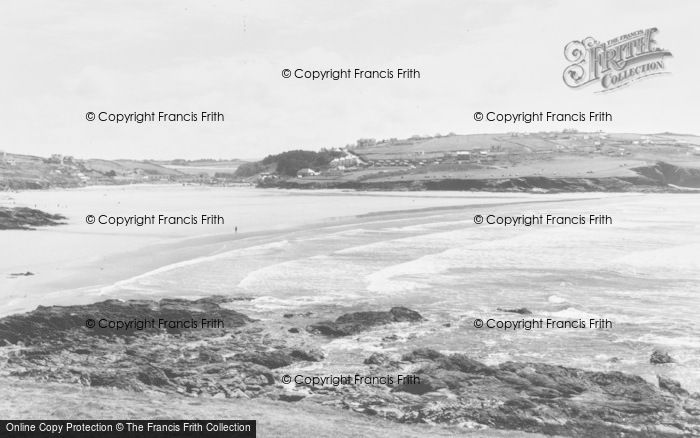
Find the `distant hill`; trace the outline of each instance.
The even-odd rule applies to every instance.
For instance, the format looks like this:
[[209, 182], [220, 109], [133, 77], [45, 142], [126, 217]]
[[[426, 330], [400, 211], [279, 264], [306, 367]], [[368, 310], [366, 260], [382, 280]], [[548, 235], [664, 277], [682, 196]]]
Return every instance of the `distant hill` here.
[[157, 161], [153, 162], [165, 168], [175, 170], [181, 173], [189, 175], [206, 175], [210, 177], [226, 177], [231, 179], [239, 167], [247, 163], [246, 161], [234, 159], [222, 160], [205, 159], [191, 160], [176, 159], [167, 161]]
[[[335, 165], [327, 162], [319, 165], [308, 159], [305, 164], [316, 172], [295, 176], [289, 172], [274, 171], [274, 167], [258, 165], [261, 186], [312, 188], [341, 188], [401, 190], [570, 190], [670, 190], [672, 185], [694, 188], [700, 187], [693, 169], [700, 169], [700, 136], [666, 133], [652, 134], [581, 132], [568, 130], [559, 132], [418, 136], [405, 139], [376, 140], [363, 139], [340, 150], [339, 155], [358, 157], [356, 164]], [[642, 170], [664, 167], [685, 176], [677, 179], [665, 172], [663, 178], [654, 178], [658, 170]], [[339, 159], [344, 164], [347, 160]]]
[[109, 160], [93, 159], [81, 160], [68, 156], [56, 155], [46, 158], [0, 152], [0, 190], [39, 189], [55, 187], [77, 187], [87, 185], [101, 185], [124, 184], [151, 182], [195, 182], [203, 179], [153, 162], [129, 160]]
[[700, 137], [696, 136], [666, 133], [649, 135], [620, 133], [610, 134], [599, 132], [592, 133], [569, 131], [558, 132], [495, 134], [453, 135], [434, 137], [416, 137], [411, 139], [382, 141], [373, 143], [364, 142], [349, 149], [371, 160], [390, 159], [412, 159], [416, 157], [442, 157], [447, 153], [461, 151], [490, 151], [499, 155], [516, 154], [529, 154], [550, 152], [595, 153], [609, 154], [612, 148], [626, 147], [627, 152], [660, 153], [665, 159], [669, 153], [683, 153], [694, 147], [700, 147]]
[[57, 155], [46, 158], [0, 152], [0, 189], [36, 189], [52, 187], [75, 187], [83, 185], [167, 182], [223, 185], [245, 183], [255, 183], [262, 187], [379, 189], [388, 190], [483, 190], [508, 191], [675, 190], [700, 187], [700, 136], [666, 133], [653, 134], [582, 132], [566, 130], [557, 132], [416, 136], [406, 139], [375, 140], [365, 138], [343, 148], [326, 148], [319, 151], [293, 150], [271, 155], [258, 162], [212, 159], [155, 161], [79, 159]]

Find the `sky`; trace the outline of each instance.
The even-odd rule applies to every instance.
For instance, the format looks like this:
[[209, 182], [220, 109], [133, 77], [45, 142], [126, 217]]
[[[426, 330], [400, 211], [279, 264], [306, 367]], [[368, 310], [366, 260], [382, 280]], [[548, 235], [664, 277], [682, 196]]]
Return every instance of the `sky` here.
[[[169, 159], [174, 158], [257, 158], [286, 150], [343, 146], [360, 138], [403, 138], [415, 135], [576, 129], [647, 133], [668, 131], [699, 134], [697, 104], [700, 100], [699, 1], [453, 1], [329, 1], [325, 0], [269, 1], [254, 0], [78, 1], [7, 0], [0, 4], [0, 45], [4, 57], [0, 71], [0, 151], [46, 156], [56, 152], [83, 158]], [[596, 86], [572, 89], [563, 84], [562, 73], [568, 64], [563, 49], [568, 42], [592, 36], [600, 41], [649, 27], [658, 27], [657, 43], [674, 54], [665, 60], [669, 74], [650, 78], [611, 93], [596, 93]], [[614, 121], [603, 123], [507, 125], [474, 121], [473, 112], [569, 112], [608, 111]], [[421, 72], [421, 79], [314, 81], [281, 77], [284, 69], [360, 68], [373, 70], [415, 68]], [[224, 114], [224, 122], [119, 124], [85, 120], [87, 111], [112, 113], [217, 111]]]

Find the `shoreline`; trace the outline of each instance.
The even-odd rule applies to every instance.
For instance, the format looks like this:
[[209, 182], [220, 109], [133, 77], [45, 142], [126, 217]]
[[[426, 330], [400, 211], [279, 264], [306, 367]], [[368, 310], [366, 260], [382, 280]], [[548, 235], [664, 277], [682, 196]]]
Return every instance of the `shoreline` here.
[[[112, 251], [93, 257], [77, 265], [56, 265], [60, 269], [54, 274], [44, 271], [30, 279], [14, 278], [10, 284], [19, 285], [32, 281], [21, 289], [25, 299], [32, 295], [37, 295], [25, 302], [15, 293], [6, 299], [11, 303], [16, 300], [16, 305], [7, 305], [0, 309], [0, 316], [31, 310], [37, 305], [44, 303], [55, 304], [66, 304], [65, 294], [73, 292], [70, 304], [83, 304], [109, 296], [95, 291], [157, 271], [225, 253], [231, 251], [254, 247], [301, 235], [333, 229], [348, 229], [366, 224], [368, 219], [375, 221], [396, 221], [411, 220], [438, 214], [473, 210], [533, 204], [555, 204], [600, 199], [600, 196], [593, 197], [580, 193], [561, 199], [561, 195], [549, 195], [554, 198], [549, 200], [527, 194], [503, 194], [499, 196], [486, 192], [458, 195], [446, 192], [444, 198], [436, 192], [422, 192], [420, 199], [433, 201], [466, 202], [462, 204], [383, 210], [360, 211], [349, 216], [319, 218], [310, 222], [283, 228], [234, 233], [210, 233], [155, 240], [149, 239], [134, 249]], [[314, 192], [308, 196], [334, 197], [340, 196], [400, 199], [414, 195], [401, 192], [382, 193], [378, 192], [339, 192], [329, 191]], [[283, 196], [306, 195], [310, 192], [282, 189]], [[54, 233], [61, 233], [66, 225], [50, 230]], [[139, 239], [138, 235], [132, 233], [129, 238]], [[628, 197], [636, 194], [626, 193], [619, 196]], [[616, 194], [607, 194], [602, 196], [607, 198]], [[491, 202], [479, 202], [482, 198]], [[169, 184], [161, 187], [170, 189]]]

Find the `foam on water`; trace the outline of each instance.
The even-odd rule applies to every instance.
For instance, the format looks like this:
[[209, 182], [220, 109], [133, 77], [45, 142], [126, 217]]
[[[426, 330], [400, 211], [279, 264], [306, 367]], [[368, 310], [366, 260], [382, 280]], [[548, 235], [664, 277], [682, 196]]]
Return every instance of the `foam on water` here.
[[[273, 250], [278, 250], [289, 245], [289, 240], [282, 240], [254, 246], [246, 248], [233, 250], [213, 255], [199, 257], [184, 261], [170, 264], [153, 270], [100, 288], [99, 295], [112, 295], [123, 289], [144, 291], [151, 290], [158, 284], [167, 283], [172, 282], [166, 275], [175, 271], [182, 271], [193, 266], [210, 264], [217, 261], [226, 260], [237, 259], [241, 257], [250, 257], [259, 256]], [[156, 293], [162, 291], [153, 291]]]
[[622, 256], [611, 261], [612, 266], [621, 271], [625, 271], [637, 274], [653, 275], [657, 277], [667, 277], [676, 278], [679, 276], [687, 276], [691, 273], [690, 278], [698, 278], [700, 275], [700, 244], [692, 244], [675, 246], [670, 248], [660, 248], [643, 251], [639, 251]]
[[[447, 351], [462, 352], [493, 364], [508, 360], [535, 360], [594, 369], [613, 369], [644, 375], [650, 374], [648, 356], [659, 345], [678, 358], [679, 380], [691, 389], [700, 389], [700, 332], [695, 322], [700, 303], [697, 287], [700, 264], [700, 238], [695, 221], [700, 220], [700, 204], [689, 202], [680, 205], [678, 197], [636, 196], [611, 197], [602, 201], [576, 201], [575, 206], [560, 204], [529, 206], [527, 210], [563, 214], [581, 210], [608, 212], [618, 219], [612, 226], [546, 226], [523, 228], [474, 225], [469, 216], [459, 212], [383, 219], [372, 216], [352, 227], [342, 225], [296, 233], [293, 237], [177, 263], [101, 288], [101, 294], [125, 297], [124, 293], [185, 296], [220, 294], [252, 296], [252, 301], [236, 303], [237, 308], [262, 314], [302, 310], [326, 312], [330, 318], [350, 310], [384, 310], [400, 304], [418, 311], [428, 320], [421, 324], [392, 325], [364, 333], [360, 337], [335, 340], [327, 347], [332, 355], [348, 362], [364, 356], [358, 352], [390, 350], [404, 353], [409, 346], [428, 346]], [[527, 316], [498, 312], [497, 308], [529, 308], [535, 317], [546, 316], [558, 319], [610, 319], [615, 324], [613, 330], [540, 330], [509, 332], [474, 329], [473, 318], [519, 319]], [[515, 213], [516, 207], [499, 207], [503, 213]], [[393, 333], [399, 337], [391, 343], [382, 338]], [[670, 223], [667, 217], [684, 217]]]

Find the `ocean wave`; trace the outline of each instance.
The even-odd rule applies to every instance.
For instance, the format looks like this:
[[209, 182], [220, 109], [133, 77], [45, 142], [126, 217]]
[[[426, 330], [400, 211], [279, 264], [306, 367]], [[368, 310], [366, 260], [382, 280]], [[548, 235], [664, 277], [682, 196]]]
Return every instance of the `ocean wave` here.
[[559, 311], [551, 312], [545, 312], [545, 314], [551, 316], [559, 318], [570, 319], [598, 319], [606, 317], [602, 315], [595, 314], [581, 310], [575, 307], [566, 307], [568, 308]]
[[139, 282], [151, 280], [160, 275], [186, 268], [196, 265], [243, 256], [249, 256], [257, 252], [267, 252], [271, 250], [277, 250], [290, 244], [288, 240], [282, 240], [254, 246], [232, 250], [213, 255], [203, 256], [198, 257], [166, 265], [150, 271], [122, 280], [116, 282], [110, 285], [101, 287], [99, 291], [99, 295], [108, 295], [123, 289], [148, 290], [148, 287], [139, 286]]
[[700, 252], [700, 244], [690, 244], [661, 248], [644, 251], [640, 251], [625, 255], [611, 261], [611, 267], [623, 271], [639, 274], [651, 275], [665, 277], [676, 277], [680, 276], [692, 278], [697, 278], [700, 271], [700, 260], [697, 256]]
[[667, 336], [656, 334], [647, 333], [636, 339], [636, 341], [654, 345], [676, 348], [685, 348], [700, 349], [700, 338], [693, 336], [684, 336], [680, 335], [676, 336]]

